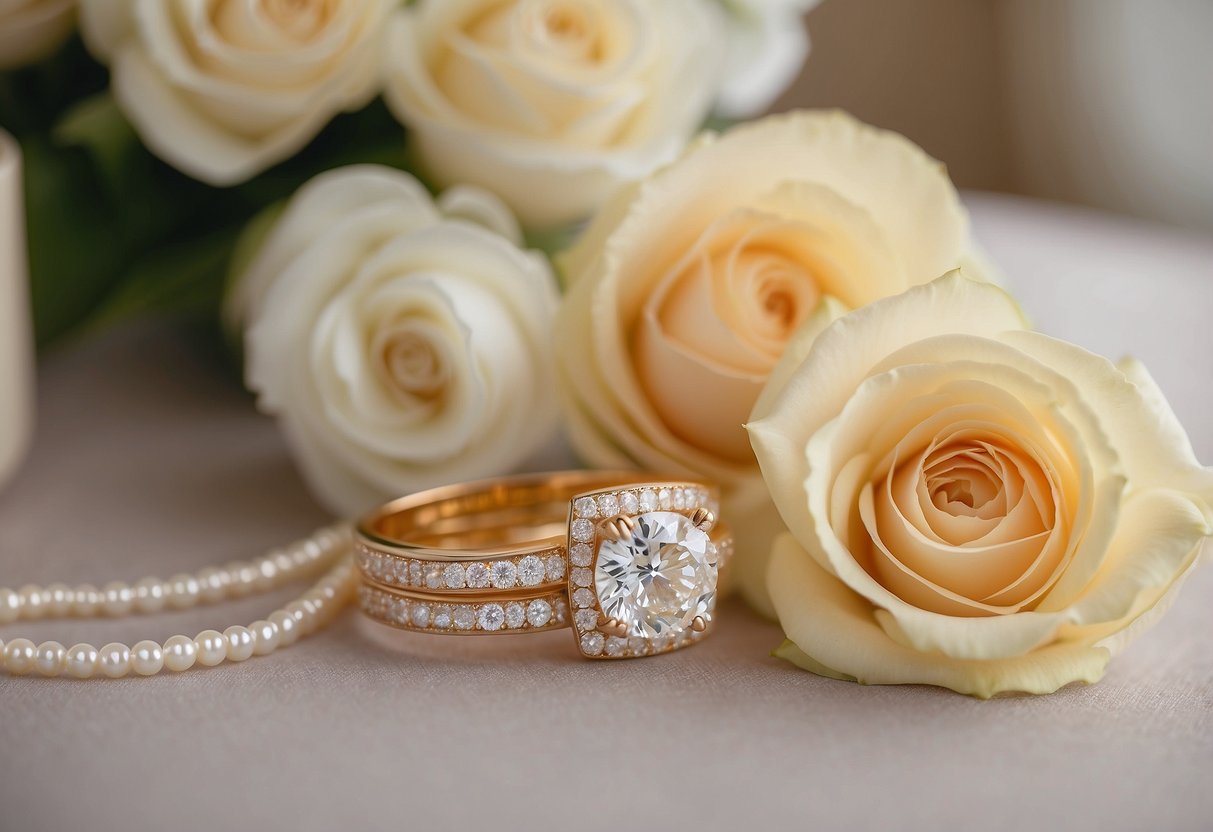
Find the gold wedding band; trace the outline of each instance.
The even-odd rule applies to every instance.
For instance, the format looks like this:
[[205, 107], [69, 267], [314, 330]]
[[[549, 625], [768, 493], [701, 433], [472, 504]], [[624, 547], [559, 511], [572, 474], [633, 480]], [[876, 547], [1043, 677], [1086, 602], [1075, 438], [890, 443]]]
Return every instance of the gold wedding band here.
[[705, 483], [660, 479], [637, 473], [572, 471], [498, 479], [433, 489], [393, 501], [363, 518], [357, 526], [356, 561], [360, 577], [359, 600], [363, 613], [375, 621], [406, 630], [442, 634], [518, 634], [573, 627], [581, 654], [593, 658], [626, 658], [664, 653], [697, 642], [714, 624], [718, 572], [733, 548], [725, 527], [718, 521], [718, 494]]

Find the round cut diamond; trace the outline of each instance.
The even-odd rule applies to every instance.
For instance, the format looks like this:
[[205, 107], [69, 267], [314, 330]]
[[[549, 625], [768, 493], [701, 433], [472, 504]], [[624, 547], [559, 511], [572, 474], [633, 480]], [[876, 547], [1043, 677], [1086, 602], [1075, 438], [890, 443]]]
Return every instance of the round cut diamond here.
[[574, 512], [577, 517], [582, 518], [593, 518], [597, 512], [596, 504], [592, 497], [581, 497], [576, 500], [574, 504]]
[[431, 623], [434, 628], [441, 629], [449, 629], [452, 623], [451, 616], [451, 608], [445, 604], [433, 607]]
[[658, 504], [661, 510], [669, 510], [672, 506], [672, 494], [669, 488], [663, 488], [658, 491]]
[[608, 656], [615, 657], [621, 656], [625, 652], [628, 643], [626, 639], [618, 637], [611, 637], [606, 641], [605, 651]]
[[671, 512], [649, 512], [639, 516], [631, 535], [621, 540], [606, 540], [601, 544], [594, 576], [598, 596], [605, 614], [626, 624], [629, 635], [651, 637], [680, 634], [689, 630], [697, 616], [709, 617], [714, 604], [717, 578], [717, 551], [705, 532], [694, 527], [687, 516]]
[[589, 545], [582, 543], [577, 543], [570, 549], [570, 559], [575, 566], [585, 567], [589, 566], [592, 561], [592, 550]]
[[620, 498], [620, 508], [623, 513], [630, 515], [638, 514], [639, 508], [639, 500], [634, 492], [624, 492]]
[[596, 628], [598, 619], [598, 612], [592, 609], [580, 609], [575, 615], [575, 621], [578, 628], [582, 630], [592, 630]]
[[438, 564], [431, 564], [426, 569], [425, 584], [428, 588], [435, 589], [441, 588], [443, 584], [443, 573], [442, 566]]
[[510, 629], [517, 629], [523, 626], [525, 619], [525, 610], [522, 604], [518, 602], [512, 602], [505, 606], [505, 625]]
[[563, 579], [565, 572], [565, 563], [563, 557], [554, 553], [546, 558], [545, 567], [548, 581], [557, 581]]
[[408, 568], [409, 582], [411, 585], [418, 586], [422, 584], [422, 567], [420, 562], [416, 561], [411, 561]]
[[468, 630], [472, 629], [475, 623], [476, 616], [472, 607], [462, 605], [455, 608], [452, 617], [454, 625], [457, 629], [464, 630]]
[[598, 511], [604, 517], [612, 517], [619, 513], [620, 505], [617, 495], [613, 494], [602, 494], [598, 499]]
[[503, 607], [499, 604], [493, 603], [482, 606], [479, 611], [478, 622], [480, 629], [491, 631], [499, 630], [503, 625], [505, 621], [505, 613]]
[[638, 501], [639, 509], [644, 512], [650, 512], [655, 511], [658, 507], [658, 499], [656, 494], [653, 490], [646, 489], [640, 493]]
[[581, 647], [584, 653], [588, 655], [595, 656], [601, 654], [604, 648], [604, 638], [602, 634], [597, 632], [585, 633], [581, 638]]
[[543, 582], [546, 575], [546, 569], [544, 563], [538, 556], [529, 555], [518, 560], [517, 573], [518, 581], [524, 586], [534, 586]]
[[573, 602], [578, 607], [591, 607], [594, 603], [594, 593], [590, 590], [586, 588], [579, 588], [573, 594]]
[[546, 600], [540, 599], [534, 599], [528, 606], [526, 612], [527, 621], [534, 627], [543, 627], [551, 620], [552, 614], [552, 607]]
[[448, 588], [457, 589], [465, 586], [466, 578], [465, 567], [459, 563], [451, 563], [446, 566], [444, 570], [444, 582]]
[[483, 563], [471, 563], [466, 568], [466, 582], [468, 587], [475, 588], [487, 588], [490, 584], [490, 575], [488, 566]]
[[427, 627], [430, 622], [430, 609], [427, 605], [421, 604], [412, 606], [411, 617], [411, 621], [413, 626], [421, 628]]
[[594, 525], [590, 520], [582, 518], [573, 521], [571, 530], [573, 539], [579, 542], [588, 542], [594, 539]]
[[576, 568], [572, 570], [571, 577], [574, 584], [578, 586], [590, 586], [593, 582], [593, 573], [587, 568]]
[[515, 565], [510, 561], [494, 561], [490, 568], [490, 577], [492, 586], [499, 589], [512, 587], [515, 583], [517, 572]]

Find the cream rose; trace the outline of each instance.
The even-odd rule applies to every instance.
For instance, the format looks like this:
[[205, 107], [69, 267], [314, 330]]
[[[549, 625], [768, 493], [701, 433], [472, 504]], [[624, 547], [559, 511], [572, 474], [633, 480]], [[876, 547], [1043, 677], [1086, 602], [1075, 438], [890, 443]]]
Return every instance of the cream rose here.
[[768, 587], [788, 641], [778, 654], [816, 673], [874, 684], [925, 683], [985, 698], [1006, 691], [1047, 693], [1069, 683], [1098, 681], [1112, 655], [1162, 611], [1213, 529], [1213, 471], [1201, 467], [1181, 426], [1144, 368], [1131, 361], [1120, 367], [1075, 346], [1027, 330], [1015, 304], [1002, 290], [954, 274], [853, 313], [830, 325], [809, 327], [774, 374], [748, 428], [765, 477], [790, 533], [777, 540], [769, 567]]
[[809, 53], [809, 40], [802, 17], [821, 0], [721, 0], [729, 14], [729, 40], [724, 81], [715, 109], [722, 115], [737, 118], [749, 117], [766, 110], [797, 76]]
[[528, 226], [553, 226], [585, 218], [621, 183], [637, 179], [676, 156], [707, 115], [718, 88], [718, 56], [723, 44], [721, 14], [711, 0], [424, 0], [400, 11], [393, 20], [387, 63], [385, 96], [398, 117], [408, 126], [426, 173], [440, 183], [470, 182], [497, 192]]
[[97, 58], [112, 67], [112, 93], [149, 148], [168, 163], [196, 179], [219, 186], [239, 183], [300, 151], [336, 113], [363, 107], [376, 94], [383, 30], [394, 0], [215, 0], [205, 3], [188, 0], [80, 0], [81, 26], [86, 43]]
[[586, 460], [601, 467], [631, 466], [705, 476], [724, 486], [730, 517], [738, 521], [738, 571], [755, 601], [765, 596], [762, 567], [771, 536], [780, 528], [742, 425], [794, 332], [819, 308], [854, 308], [935, 278], [960, 264], [965, 256], [968, 220], [941, 165], [901, 136], [867, 127], [840, 112], [804, 112], [772, 117], [700, 141], [675, 164], [613, 198], [563, 262], [570, 286], [556, 331], [573, 444]]
[[323, 173], [296, 194], [239, 276], [229, 300], [229, 318], [246, 322], [246, 379], [263, 411], [277, 416], [304, 477], [318, 498], [335, 512], [351, 517], [388, 498], [437, 485], [501, 474], [519, 466], [548, 443], [558, 422], [549, 334], [557, 299], [556, 285], [545, 257], [517, 248], [517, 224], [493, 196], [470, 187], [449, 191], [435, 204], [419, 183], [406, 173], [374, 166], [357, 166]]
[[74, 29], [76, 17], [75, 0], [0, 0], [0, 70], [12, 69], [34, 63], [50, 55], [64, 42]]

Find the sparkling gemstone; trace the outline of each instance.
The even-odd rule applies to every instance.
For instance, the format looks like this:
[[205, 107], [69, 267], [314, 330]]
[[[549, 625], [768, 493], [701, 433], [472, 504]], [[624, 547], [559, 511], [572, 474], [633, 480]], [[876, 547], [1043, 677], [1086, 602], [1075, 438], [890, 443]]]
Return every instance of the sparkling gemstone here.
[[420, 562], [416, 561], [410, 561], [408, 569], [409, 583], [415, 586], [418, 586], [422, 584], [422, 568]]
[[437, 564], [433, 564], [426, 567], [425, 584], [428, 588], [435, 589], [441, 588], [443, 584], [442, 566]]
[[484, 605], [479, 609], [478, 620], [479, 628], [488, 631], [493, 631], [501, 629], [505, 620], [505, 613], [503, 608], [500, 604], [492, 603]]
[[395, 600], [390, 603], [389, 616], [394, 620], [401, 623], [406, 623], [409, 619], [409, 606], [407, 601], [401, 600]]
[[514, 586], [517, 574], [516, 566], [510, 561], [503, 560], [493, 562], [490, 567], [490, 579], [493, 587], [498, 588], [508, 588]]
[[450, 629], [452, 622], [451, 608], [445, 604], [433, 607], [431, 623], [434, 628], [441, 629]]
[[577, 518], [591, 518], [595, 517], [597, 510], [594, 499], [590, 497], [580, 497], [574, 503], [574, 512]]
[[688, 516], [671, 512], [650, 512], [638, 516], [631, 536], [623, 540], [606, 540], [600, 547], [594, 577], [597, 594], [605, 614], [627, 625], [629, 635], [651, 637], [679, 634], [688, 631], [697, 616], [710, 617], [714, 605], [717, 577], [717, 550], [706, 534], [692, 525]]
[[547, 557], [545, 564], [546, 575], [548, 581], [557, 581], [563, 579], [565, 572], [565, 563], [564, 558], [556, 554]]
[[611, 517], [619, 514], [620, 505], [619, 500], [617, 495], [612, 493], [599, 496], [598, 501], [598, 511], [604, 517]]
[[575, 617], [575, 622], [579, 630], [592, 630], [596, 628], [598, 619], [598, 612], [592, 609], [583, 609], [576, 612]]
[[583, 634], [580, 641], [582, 651], [587, 655], [595, 656], [601, 654], [604, 648], [604, 638], [602, 634], [597, 632]]
[[455, 628], [462, 630], [469, 630], [474, 627], [476, 616], [472, 607], [462, 605], [454, 608], [452, 618]]
[[658, 507], [658, 498], [654, 491], [646, 489], [640, 493], [638, 500], [639, 509], [643, 512], [650, 512], [655, 511]]
[[487, 565], [483, 563], [473, 563], [466, 566], [466, 582], [468, 587], [475, 588], [485, 588], [490, 586], [491, 581], [489, 569]]
[[672, 494], [669, 488], [663, 488], [659, 490], [657, 497], [659, 509], [668, 510], [672, 507]]
[[456, 563], [451, 563], [446, 566], [443, 573], [444, 581], [446, 586], [453, 589], [464, 588], [466, 581], [466, 575], [465, 568], [462, 564]]
[[593, 577], [593, 573], [587, 568], [576, 568], [572, 570], [571, 577], [574, 584], [578, 586], [589, 586], [594, 582]]
[[582, 567], [589, 566], [592, 561], [593, 552], [590, 546], [584, 543], [578, 543], [573, 545], [570, 551], [570, 559], [573, 565]]
[[526, 619], [526, 611], [523, 605], [518, 602], [511, 602], [505, 606], [505, 625], [510, 629], [517, 629], [523, 626]]
[[627, 647], [628, 643], [626, 639], [619, 637], [612, 637], [606, 640], [605, 651], [607, 656], [616, 657], [623, 655]]
[[528, 555], [519, 560], [517, 566], [517, 577], [520, 584], [524, 586], [534, 586], [543, 582], [546, 575], [546, 569], [544, 563], [538, 556]]
[[406, 586], [409, 582], [409, 562], [401, 560], [396, 562], [392, 572], [391, 581], [397, 585]]
[[628, 641], [629, 647], [634, 654], [639, 655], [645, 653], [649, 645], [648, 640], [640, 637], [631, 637]]
[[420, 604], [416, 604], [412, 607], [411, 616], [411, 621], [413, 626], [421, 628], [427, 627], [430, 622], [430, 609], [428, 605]]
[[565, 624], [568, 620], [568, 614], [569, 610], [567, 600], [562, 596], [557, 596], [553, 601], [553, 614], [556, 622], [560, 624]]
[[531, 601], [527, 607], [526, 614], [527, 621], [534, 627], [543, 627], [552, 619], [552, 607], [546, 600], [540, 599], [536, 599]]
[[573, 594], [573, 602], [578, 607], [589, 607], [593, 606], [595, 598], [594, 593], [590, 590], [586, 588], [579, 588]]
[[687, 506], [685, 489], [674, 489], [672, 494], [673, 508], [680, 510], [685, 509]]
[[620, 498], [620, 509], [624, 514], [633, 515], [639, 512], [639, 502], [638, 498], [634, 492], [624, 492]]
[[582, 542], [588, 542], [593, 540], [594, 536], [594, 526], [592, 522], [586, 519], [577, 519], [572, 524], [572, 536], [575, 541]]

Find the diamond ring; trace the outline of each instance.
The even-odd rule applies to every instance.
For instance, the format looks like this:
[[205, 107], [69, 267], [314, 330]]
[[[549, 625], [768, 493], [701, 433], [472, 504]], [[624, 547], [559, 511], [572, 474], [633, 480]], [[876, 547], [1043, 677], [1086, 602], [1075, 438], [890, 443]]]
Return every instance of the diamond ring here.
[[592, 658], [626, 658], [664, 653], [697, 642], [714, 624], [718, 573], [731, 551], [731, 539], [717, 517], [718, 497], [705, 483], [656, 479], [644, 474], [574, 471], [506, 478], [434, 489], [397, 500], [369, 514], [358, 524], [356, 551], [361, 609], [370, 619], [402, 629], [439, 634], [500, 634], [536, 632], [572, 626], [581, 655]]

